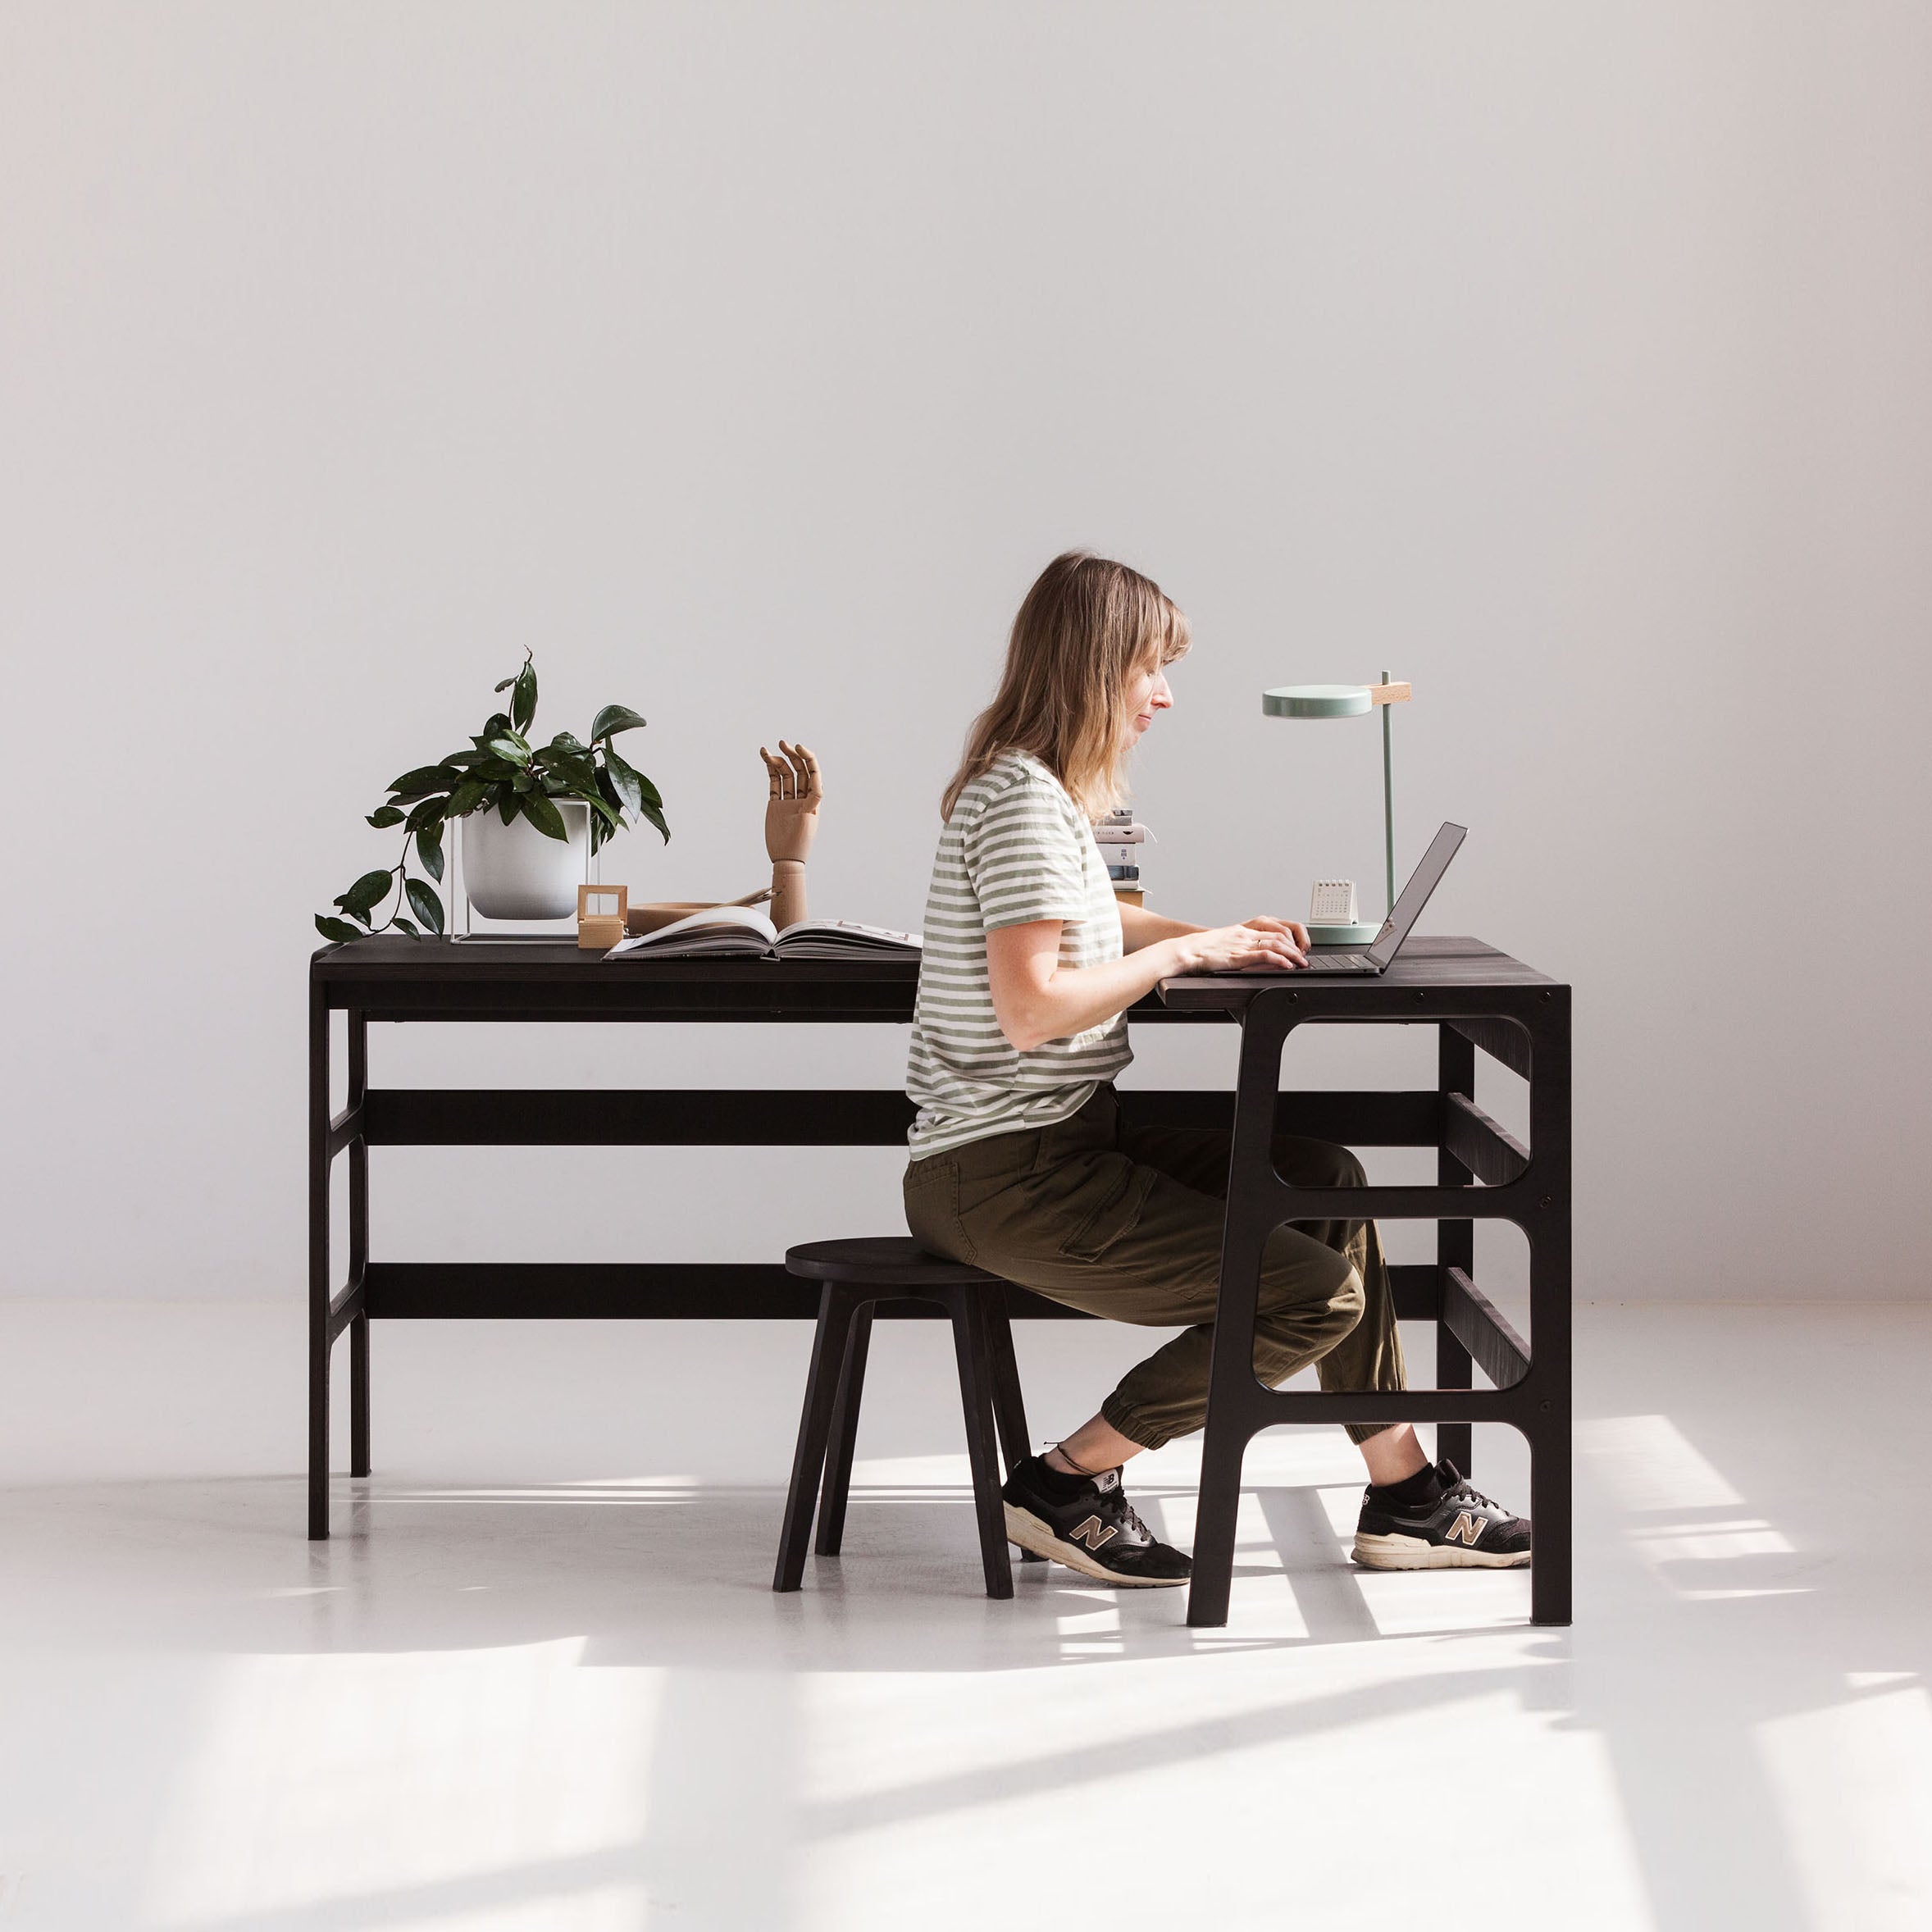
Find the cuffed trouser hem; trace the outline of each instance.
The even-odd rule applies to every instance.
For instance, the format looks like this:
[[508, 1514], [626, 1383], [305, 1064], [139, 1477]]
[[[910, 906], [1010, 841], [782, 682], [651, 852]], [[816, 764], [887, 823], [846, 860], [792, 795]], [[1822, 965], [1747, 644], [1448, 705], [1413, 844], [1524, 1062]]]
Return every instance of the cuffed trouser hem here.
[[1164, 1447], [1171, 1437], [1157, 1430], [1137, 1415], [1116, 1392], [1106, 1398], [1100, 1409], [1101, 1419], [1117, 1432], [1144, 1449], [1153, 1450]]
[[[1114, 1430], [1144, 1449], [1153, 1450], [1163, 1447], [1173, 1438], [1156, 1429], [1138, 1416], [1115, 1392], [1103, 1402], [1100, 1415]], [[1358, 1447], [1373, 1438], [1401, 1425], [1392, 1423], [1344, 1424], [1351, 1440]]]

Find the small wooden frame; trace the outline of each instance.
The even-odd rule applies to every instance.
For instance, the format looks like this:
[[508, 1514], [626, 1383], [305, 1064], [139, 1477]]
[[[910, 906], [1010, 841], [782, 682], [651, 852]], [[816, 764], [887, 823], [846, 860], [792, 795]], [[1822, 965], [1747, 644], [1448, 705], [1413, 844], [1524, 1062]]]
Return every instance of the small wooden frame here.
[[585, 882], [578, 887], [578, 945], [581, 950], [608, 950], [626, 936], [628, 908], [628, 886]]
[[1367, 686], [1372, 706], [1410, 701], [1412, 695], [1412, 686], [1409, 681], [1397, 681]]

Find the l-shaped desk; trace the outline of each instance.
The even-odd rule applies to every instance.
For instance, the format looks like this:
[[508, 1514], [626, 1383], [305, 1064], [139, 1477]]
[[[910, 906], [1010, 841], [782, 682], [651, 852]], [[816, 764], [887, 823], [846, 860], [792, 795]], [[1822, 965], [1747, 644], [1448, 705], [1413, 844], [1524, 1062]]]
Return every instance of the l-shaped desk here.
[[[1188, 1622], [1214, 1626], [1227, 1618], [1243, 1453], [1252, 1435], [1273, 1424], [1406, 1419], [1436, 1424], [1440, 1450], [1469, 1468], [1472, 1424], [1499, 1421], [1518, 1428], [1531, 1447], [1532, 1622], [1567, 1624], [1571, 1603], [1570, 989], [1471, 938], [1415, 938], [1381, 978], [1219, 975], [1171, 979], [1130, 1011], [1132, 1023], [1237, 1023], [1243, 1031], [1236, 1091], [1132, 1091], [1139, 1117], [1173, 1125], [1235, 1126]], [[350, 1344], [350, 1475], [370, 1474], [370, 1324], [376, 1319], [813, 1319], [817, 1297], [781, 1263], [464, 1264], [390, 1262], [371, 1257], [369, 1150], [384, 1146], [881, 1146], [902, 1143], [912, 1108], [898, 1089], [786, 1089], [781, 1109], [765, 1089], [449, 1090], [370, 1086], [368, 1032], [371, 1023], [910, 1023], [918, 968], [909, 961], [604, 960], [566, 941], [505, 945], [379, 936], [319, 950], [311, 961], [309, 1093], [310, 1538], [329, 1535], [332, 1346], [346, 1329]], [[1265, 1389], [1251, 1368], [1261, 1245], [1281, 1220], [1342, 1218], [1430, 1219], [1438, 1223], [1437, 1260], [1392, 1269], [1399, 1318], [1436, 1324], [1436, 1388], [1362, 1394]], [[1415, 1091], [1280, 1091], [1281, 1055], [1290, 1032], [1307, 1024], [1393, 1023], [1438, 1028], [1437, 1086]], [[1358, 1146], [1429, 1146], [1438, 1155], [1436, 1185], [1291, 1190], [1273, 1173], [1268, 1147], [1278, 1128]], [[1511, 1220], [1529, 1240], [1530, 1346], [1473, 1280], [1474, 1220]], [[1529, 1082], [1530, 1138], [1525, 1147], [1474, 1104], [1479, 1050]], [[330, 1169], [341, 1155], [349, 1157], [346, 1281], [338, 1282], [330, 1234]], [[332, 1014], [347, 1014], [347, 1105], [332, 1113]], [[1014, 1316], [1087, 1319], [1024, 1291], [1012, 1289]], [[898, 1232], [896, 1201], [854, 1234]], [[922, 1312], [911, 1303], [883, 1305], [881, 1315]]]

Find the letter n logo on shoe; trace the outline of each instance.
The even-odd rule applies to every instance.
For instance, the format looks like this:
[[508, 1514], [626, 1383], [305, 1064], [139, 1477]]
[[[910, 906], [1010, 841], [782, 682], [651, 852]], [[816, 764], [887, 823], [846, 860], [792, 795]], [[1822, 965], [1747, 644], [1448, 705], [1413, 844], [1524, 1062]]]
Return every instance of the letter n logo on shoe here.
[[1472, 1549], [1477, 1545], [1481, 1532], [1481, 1526], [1468, 1511], [1460, 1511], [1445, 1536], [1445, 1542], [1461, 1542]]
[[1118, 1533], [1115, 1528], [1102, 1524], [1098, 1516], [1091, 1515], [1069, 1533], [1072, 1540], [1084, 1542], [1091, 1552], [1096, 1552]]

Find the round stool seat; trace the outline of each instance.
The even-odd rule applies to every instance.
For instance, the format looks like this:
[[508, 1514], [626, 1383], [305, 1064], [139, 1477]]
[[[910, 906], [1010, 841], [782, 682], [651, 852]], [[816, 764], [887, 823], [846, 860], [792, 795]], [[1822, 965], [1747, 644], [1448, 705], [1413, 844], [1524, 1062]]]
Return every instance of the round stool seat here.
[[873, 1287], [962, 1286], [999, 1284], [1003, 1278], [922, 1249], [909, 1236], [829, 1240], [795, 1246], [787, 1251], [785, 1264], [793, 1274], [812, 1279]]

